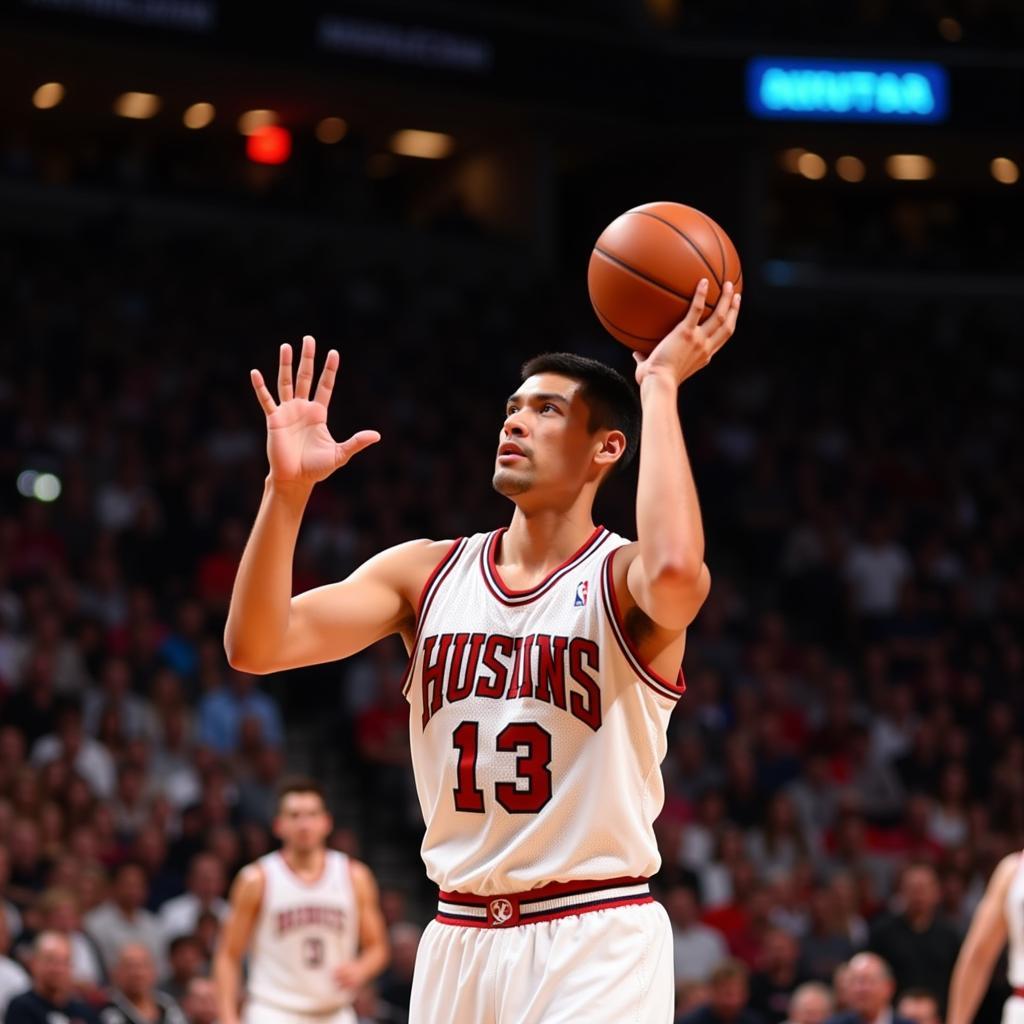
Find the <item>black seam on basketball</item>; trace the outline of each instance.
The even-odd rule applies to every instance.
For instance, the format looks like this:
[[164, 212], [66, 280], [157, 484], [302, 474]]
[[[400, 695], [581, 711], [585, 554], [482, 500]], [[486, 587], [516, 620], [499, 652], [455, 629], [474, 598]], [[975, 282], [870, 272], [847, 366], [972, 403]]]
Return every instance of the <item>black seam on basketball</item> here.
[[595, 252], [635, 276], [677, 298], [689, 302], [693, 300], [641, 271], [634, 268], [619, 257], [595, 245]]
[[698, 210], [697, 212], [708, 225], [717, 242], [721, 257], [722, 275], [722, 279], [723, 285], [726, 278], [727, 271], [726, 260], [726, 256], [720, 235], [713, 222], [705, 215]]
[[594, 310], [603, 322], [617, 331], [634, 339], [646, 342], [657, 343], [663, 339], [655, 337], [649, 337], [637, 335], [622, 328], [613, 323], [595, 304]]
[[651, 212], [642, 210], [631, 210], [631, 214], [647, 216], [667, 226], [685, 240], [693, 249], [707, 268], [719, 289], [722, 287], [722, 283], [719, 279], [713, 268], [700, 248], [687, 234], [667, 220]]

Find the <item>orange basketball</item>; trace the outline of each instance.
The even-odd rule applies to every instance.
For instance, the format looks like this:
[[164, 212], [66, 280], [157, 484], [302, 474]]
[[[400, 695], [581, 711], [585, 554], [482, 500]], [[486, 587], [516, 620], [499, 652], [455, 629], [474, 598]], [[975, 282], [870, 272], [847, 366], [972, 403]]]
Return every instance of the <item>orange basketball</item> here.
[[633, 349], [648, 353], [685, 315], [701, 277], [710, 281], [702, 320], [711, 314], [727, 279], [733, 282], [737, 291], [742, 291], [742, 273], [738, 254], [730, 238], [716, 222], [695, 208], [672, 202], [654, 202], [631, 209], [613, 221], [599, 236], [589, 263], [588, 286], [591, 302], [603, 326], [618, 340]]

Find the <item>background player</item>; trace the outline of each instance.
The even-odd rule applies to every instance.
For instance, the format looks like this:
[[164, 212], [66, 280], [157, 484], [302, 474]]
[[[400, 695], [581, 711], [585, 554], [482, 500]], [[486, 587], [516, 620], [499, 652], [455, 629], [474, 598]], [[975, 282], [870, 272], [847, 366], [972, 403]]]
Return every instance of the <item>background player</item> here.
[[214, 960], [220, 1024], [239, 1024], [239, 983], [243, 958], [249, 950], [247, 994], [242, 1016], [246, 1024], [355, 1024], [351, 1003], [359, 988], [382, 971], [388, 962], [388, 943], [375, 880], [367, 866], [325, 846], [333, 825], [320, 786], [311, 779], [293, 779], [282, 784], [274, 828], [283, 848], [243, 868], [231, 889], [230, 910]]
[[1004, 858], [993, 873], [984, 896], [977, 909], [957, 959], [952, 976], [948, 1001], [947, 1024], [971, 1024], [988, 987], [996, 961], [1009, 937], [1008, 979], [1015, 992], [1004, 1005], [1003, 1024], [1022, 1024], [1024, 1020], [1024, 874], [1021, 870], [1023, 854], [1015, 853]]
[[[327, 406], [335, 381], [339, 355], [329, 352], [313, 401], [314, 341], [306, 337], [293, 389], [290, 346], [281, 346], [277, 404], [255, 369], [251, 380], [267, 417], [270, 470], [264, 497], [236, 578], [224, 639], [230, 660], [242, 670], [266, 672], [345, 657], [392, 633], [401, 633], [412, 658], [407, 679], [414, 772], [427, 829], [422, 851], [429, 875], [442, 891], [438, 917], [423, 935], [413, 987], [412, 1020], [430, 1022], [664, 1020], [672, 1019], [671, 932], [665, 911], [651, 899], [647, 878], [661, 866], [652, 826], [665, 798], [660, 772], [669, 715], [683, 689], [680, 671], [686, 630], [710, 589], [699, 504], [678, 418], [678, 387], [707, 363], [734, 331], [740, 301], [727, 281], [712, 316], [701, 326], [708, 281], [702, 280], [686, 317], [647, 357], [636, 355], [640, 398], [620, 374], [596, 362], [565, 354], [539, 357], [527, 364], [500, 431], [493, 486], [516, 504], [509, 530], [448, 543], [417, 541], [384, 551], [343, 581], [291, 598], [292, 559], [301, 517], [312, 486], [380, 436], [366, 430], [337, 445], [326, 428]], [[594, 527], [591, 510], [599, 485], [640, 446], [636, 544]], [[423, 401], [460, 401], [457, 395], [433, 394]]]

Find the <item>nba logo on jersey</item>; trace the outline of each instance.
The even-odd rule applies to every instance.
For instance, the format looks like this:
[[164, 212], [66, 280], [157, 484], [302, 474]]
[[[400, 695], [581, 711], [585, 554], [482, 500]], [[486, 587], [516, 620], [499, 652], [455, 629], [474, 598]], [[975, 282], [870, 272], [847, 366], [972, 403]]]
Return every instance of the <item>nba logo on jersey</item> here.
[[586, 606], [588, 593], [588, 580], [578, 582], [575, 594], [574, 607], [582, 607]]

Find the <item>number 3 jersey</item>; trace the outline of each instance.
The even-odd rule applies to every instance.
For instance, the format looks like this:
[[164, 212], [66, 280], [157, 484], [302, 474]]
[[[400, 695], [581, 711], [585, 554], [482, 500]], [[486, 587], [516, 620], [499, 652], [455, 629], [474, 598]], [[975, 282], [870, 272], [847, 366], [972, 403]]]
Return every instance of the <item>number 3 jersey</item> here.
[[334, 978], [334, 970], [356, 956], [358, 936], [357, 904], [347, 855], [327, 849], [322, 875], [315, 882], [307, 882], [293, 872], [279, 851], [266, 855], [258, 861], [264, 876], [264, 890], [249, 957], [248, 994], [252, 1000], [286, 1011], [315, 1014], [331, 1012], [350, 1003], [355, 993], [340, 988]]
[[652, 825], [665, 799], [660, 764], [665, 756], [668, 718], [684, 687], [681, 672], [673, 681], [662, 678], [642, 663], [626, 633], [611, 583], [614, 554], [629, 541], [599, 527], [575, 554], [534, 588], [515, 592], [504, 585], [495, 561], [503, 530], [458, 540], [431, 575], [421, 597], [417, 629], [404, 686], [410, 706], [411, 749], [418, 795], [426, 827], [422, 853], [429, 877], [443, 890], [488, 895], [524, 891], [551, 882], [650, 876], [661, 865]]

